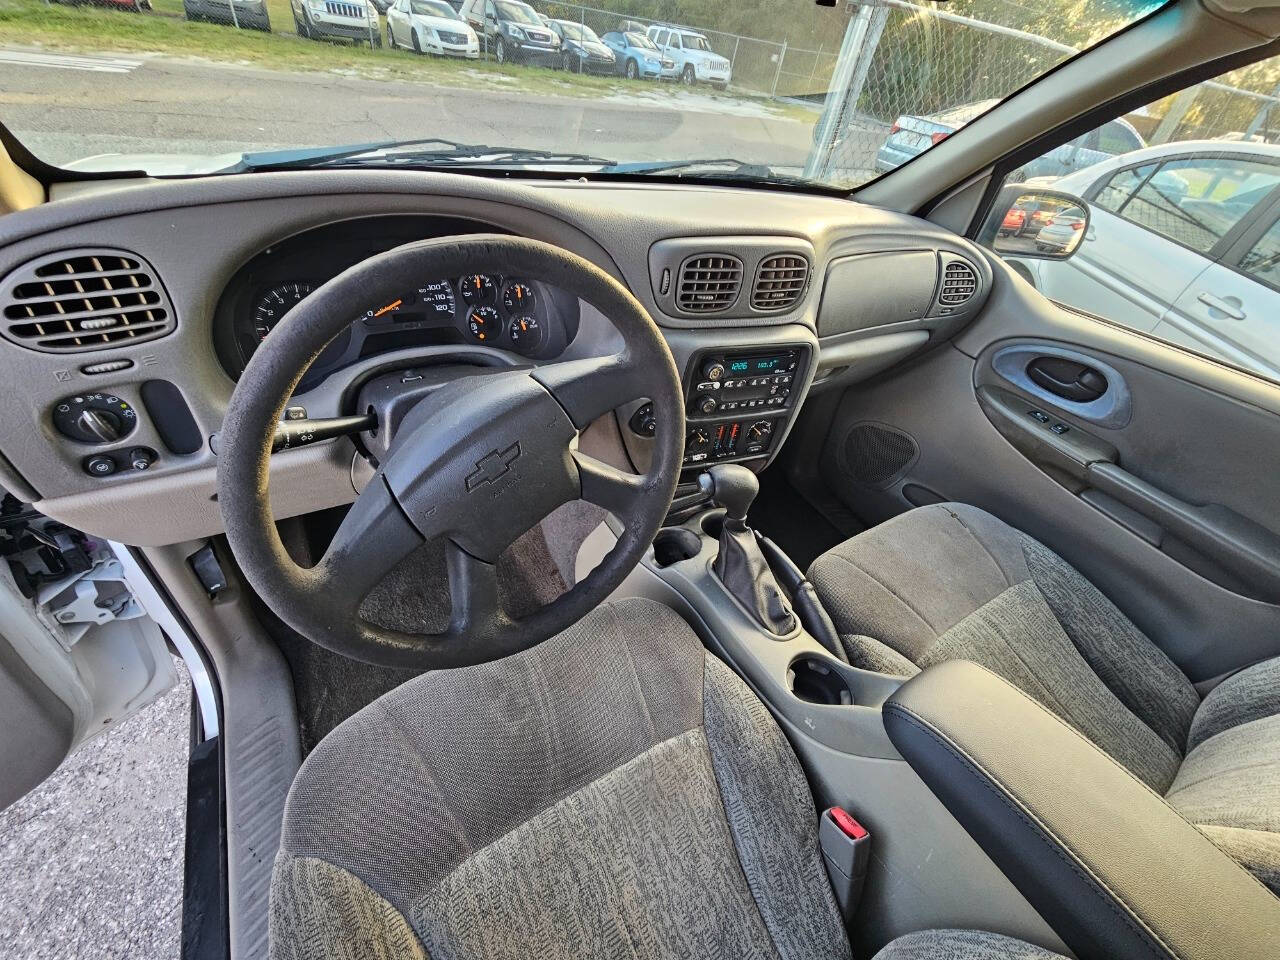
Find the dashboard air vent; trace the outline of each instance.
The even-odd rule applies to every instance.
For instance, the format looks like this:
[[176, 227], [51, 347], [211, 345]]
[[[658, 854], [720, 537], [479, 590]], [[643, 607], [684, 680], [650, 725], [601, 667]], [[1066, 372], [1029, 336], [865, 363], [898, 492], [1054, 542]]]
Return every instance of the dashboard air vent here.
[[680, 269], [676, 295], [677, 307], [686, 313], [708, 313], [726, 310], [736, 302], [742, 285], [743, 263], [738, 258], [726, 255], [699, 255], [685, 260]]
[[751, 295], [751, 305], [754, 309], [764, 311], [777, 311], [791, 308], [802, 296], [808, 280], [809, 268], [807, 259], [801, 256], [790, 254], [777, 254], [765, 258], [759, 265]]
[[10, 274], [0, 287], [0, 300], [3, 304], [2, 336], [23, 346], [50, 353], [76, 353], [107, 349], [154, 339], [173, 331], [175, 324], [172, 307], [151, 266], [135, 255], [113, 250], [75, 250], [32, 261]]
[[941, 292], [938, 300], [942, 305], [955, 306], [965, 303], [977, 293], [978, 281], [974, 268], [965, 261], [953, 260], [945, 263]]

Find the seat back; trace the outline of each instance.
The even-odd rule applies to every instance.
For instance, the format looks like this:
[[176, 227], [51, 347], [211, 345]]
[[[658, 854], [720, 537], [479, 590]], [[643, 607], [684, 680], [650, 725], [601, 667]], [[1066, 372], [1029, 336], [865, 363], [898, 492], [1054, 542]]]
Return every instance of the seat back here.
[[601, 608], [567, 632], [519, 655], [476, 667], [425, 674], [392, 691], [340, 726], [308, 757], [290, 793], [272, 890], [272, 953], [278, 957], [400, 956], [518, 958], [763, 956], [799, 960], [837, 960], [851, 953], [819, 856], [813, 800], [796, 758], [768, 712], [735, 675], [706, 652], [687, 625], [667, 608], [649, 601], [629, 600]]

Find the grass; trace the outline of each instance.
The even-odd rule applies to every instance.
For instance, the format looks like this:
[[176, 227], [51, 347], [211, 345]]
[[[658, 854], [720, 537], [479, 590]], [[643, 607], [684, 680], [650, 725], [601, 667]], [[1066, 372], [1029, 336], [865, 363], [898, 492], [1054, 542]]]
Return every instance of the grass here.
[[[285, 70], [338, 72], [378, 79], [404, 80], [443, 86], [583, 97], [653, 88], [652, 82], [633, 82], [618, 78], [588, 76], [510, 64], [452, 60], [416, 55], [409, 51], [306, 40], [296, 36], [289, 0], [266, 0], [273, 33], [267, 33], [219, 24], [189, 22], [184, 18], [182, 0], [153, 0], [153, 12], [135, 13], [102, 7], [49, 4], [41, 0], [0, 0], [0, 43], [71, 52], [153, 53]], [[795, 108], [761, 99], [779, 116], [789, 116]], [[740, 93], [723, 94], [701, 86], [697, 93], [710, 98], [727, 96], [740, 101]]]

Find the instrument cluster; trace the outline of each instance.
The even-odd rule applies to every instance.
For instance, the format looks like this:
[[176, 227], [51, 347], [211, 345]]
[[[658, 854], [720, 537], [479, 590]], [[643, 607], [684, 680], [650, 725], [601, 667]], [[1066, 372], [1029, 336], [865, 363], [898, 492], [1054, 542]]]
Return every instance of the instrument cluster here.
[[[548, 360], [562, 352], [577, 332], [579, 306], [575, 297], [533, 278], [475, 273], [453, 278], [426, 278], [385, 302], [372, 302], [318, 357], [298, 388], [304, 391], [333, 372], [368, 356], [418, 346], [481, 345], [509, 351], [530, 359]], [[236, 274], [220, 300], [215, 333], [219, 354], [230, 375], [237, 377], [258, 347], [293, 308], [333, 276], [362, 259], [412, 239], [433, 235], [415, 230], [417, 218], [381, 218], [347, 224], [340, 246], [324, 243], [332, 227], [318, 228], [263, 251]], [[365, 242], [353, 242], [352, 234], [367, 234]], [[431, 223], [438, 236], [441, 224]]]

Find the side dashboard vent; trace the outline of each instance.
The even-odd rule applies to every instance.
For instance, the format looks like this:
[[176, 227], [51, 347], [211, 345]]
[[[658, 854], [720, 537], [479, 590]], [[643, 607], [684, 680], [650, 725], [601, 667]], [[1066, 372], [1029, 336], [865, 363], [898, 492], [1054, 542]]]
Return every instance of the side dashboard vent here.
[[0, 284], [3, 323], [0, 334], [19, 345], [49, 353], [82, 353], [152, 340], [170, 333], [175, 327], [174, 311], [152, 267], [136, 255], [114, 250], [77, 250], [39, 259], [17, 269]]
[[776, 254], [762, 260], [757, 271], [751, 294], [751, 305], [753, 309], [764, 311], [779, 311], [788, 309], [796, 304], [805, 291], [809, 275], [809, 263], [804, 257], [791, 254]]
[[974, 268], [967, 262], [960, 260], [951, 260], [946, 263], [944, 268], [941, 291], [939, 297], [939, 303], [946, 306], [957, 306], [966, 302], [976, 294], [978, 289], [978, 279]]
[[676, 306], [685, 313], [712, 313], [726, 310], [737, 301], [742, 286], [743, 264], [738, 258], [726, 255], [699, 255], [687, 259], [682, 263], [679, 273], [676, 292]]

